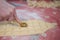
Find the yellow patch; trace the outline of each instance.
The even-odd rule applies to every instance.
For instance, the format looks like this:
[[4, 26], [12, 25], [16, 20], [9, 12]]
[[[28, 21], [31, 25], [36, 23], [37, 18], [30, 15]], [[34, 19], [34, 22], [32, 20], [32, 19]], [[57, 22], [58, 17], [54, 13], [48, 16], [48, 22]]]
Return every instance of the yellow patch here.
[[5, 21], [7, 22], [0, 22], [0, 36], [11, 36], [22, 35], [26, 35], [39, 34], [46, 32], [47, 30], [55, 27], [56, 25], [56, 23], [50, 23], [40, 20], [30, 20], [26, 21], [22, 21], [22, 22], [27, 23], [28, 26], [26, 27], [20, 27], [20, 23], [19, 25], [16, 21], [9, 22]]
[[35, 1], [27, 0], [29, 6], [32, 7], [41, 7], [48, 8], [55, 7], [59, 7], [60, 5], [60, 1], [55, 1], [47, 3], [48, 2], [42, 1], [38, 1], [40, 2]]

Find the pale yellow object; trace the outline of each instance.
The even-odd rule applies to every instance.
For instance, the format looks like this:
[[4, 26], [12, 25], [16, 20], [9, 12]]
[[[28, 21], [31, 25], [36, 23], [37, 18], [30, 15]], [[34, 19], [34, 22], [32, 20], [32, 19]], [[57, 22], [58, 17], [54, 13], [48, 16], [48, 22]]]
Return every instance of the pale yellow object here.
[[29, 6], [32, 7], [41, 7], [48, 8], [55, 7], [59, 7], [60, 5], [60, 1], [56, 1], [50, 2], [49, 3], [45, 1], [41, 1], [37, 2], [38, 1], [31, 1], [29, 0], [27, 1]]
[[30, 20], [26, 21], [22, 21], [26, 23], [27, 23], [28, 26], [26, 27], [20, 27], [20, 25], [15, 21], [9, 22], [5, 21], [7, 22], [0, 22], [0, 36], [11, 36], [22, 35], [26, 35], [39, 34], [46, 32], [48, 29], [56, 27], [56, 23], [50, 23], [40, 20]]

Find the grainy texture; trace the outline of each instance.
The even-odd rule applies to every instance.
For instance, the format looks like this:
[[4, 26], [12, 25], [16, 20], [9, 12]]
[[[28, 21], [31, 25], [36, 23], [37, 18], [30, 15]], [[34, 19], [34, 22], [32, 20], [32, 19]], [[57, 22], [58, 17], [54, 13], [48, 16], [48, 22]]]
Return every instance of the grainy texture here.
[[28, 26], [26, 27], [19, 27], [21, 26], [17, 23], [15, 22], [11, 23], [13, 22], [7, 22], [0, 24], [0, 36], [12, 36], [16, 35], [14, 36], [19, 35], [26, 35], [39, 34], [46, 32], [45, 31], [56, 26], [55, 24], [46, 22], [39, 20], [30, 20], [28, 21], [24, 21], [22, 22], [26, 22]]
[[38, 1], [28, 1], [30, 0], [27, 1], [29, 6], [32, 7], [42, 7], [47, 8], [56, 7], [60, 6], [60, 1], [55, 1], [51, 2], [41, 1], [36, 2]]
[[[1, 26], [0, 27], [1, 30], [0, 30], [0, 40], [60, 40], [60, 19], [59, 18], [60, 18], [60, 8], [53, 8], [51, 9], [51, 8], [44, 8], [42, 9], [42, 8], [39, 8], [37, 10], [39, 10], [39, 12], [37, 13], [41, 19], [41, 20], [35, 20], [34, 21], [29, 19], [28, 21], [23, 21], [25, 22], [28, 23], [29, 26], [26, 28], [26, 27], [22, 28], [22, 27], [20, 27], [20, 25], [17, 22], [0, 22], [0, 24]], [[32, 16], [33, 18], [35, 18], [35, 19], [38, 17]], [[28, 16], [29, 18], [32, 18]], [[32, 36], [31, 34], [33, 34]], [[25, 16], [26, 14], [24, 15]], [[31, 16], [31, 14], [30, 15]], [[33, 14], [33, 15], [35, 15]], [[43, 20], [45, 20], [43, 21]], [[54, 25], [56, 25], [54, 26]], [[51, 27], [53, 27], [51, 28]], [[31, 30], [33, 30], [31, 31]], [[27, 34], [27, 33], [29, 33]], [[19, 7], [20, 8], [20, 7]], [[20, 9], [19, 9], [20, 10]], [[24, 13], [23, 13], [24, 14]], [[29, 13], [28, 14], [29, 14]], [[24, 17], [23, 17], [24, 18]], [[53, 25], [53, 26], [52, 25]], [[35, 33], [34, 32], [35, 32]], [[35, 34], [35, 35], [34, 35]]]

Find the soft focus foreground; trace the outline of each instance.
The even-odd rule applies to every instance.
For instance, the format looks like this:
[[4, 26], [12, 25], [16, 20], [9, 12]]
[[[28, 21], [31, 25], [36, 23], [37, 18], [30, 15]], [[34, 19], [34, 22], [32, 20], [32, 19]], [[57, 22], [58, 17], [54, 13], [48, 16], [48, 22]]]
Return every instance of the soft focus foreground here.
[[13, 20], [13, 11], [15, 7], [7, 2], [3, 0], [0, 0], [0, 21], [6, 20], [4, 21], [9, 20]]

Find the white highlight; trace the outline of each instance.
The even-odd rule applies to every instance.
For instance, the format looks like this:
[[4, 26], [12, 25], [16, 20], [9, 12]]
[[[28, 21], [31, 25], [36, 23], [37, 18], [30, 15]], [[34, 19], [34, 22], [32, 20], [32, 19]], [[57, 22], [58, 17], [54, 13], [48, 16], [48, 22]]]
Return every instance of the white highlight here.
[[16, 10], [16, 14], [17, 12], [16, 16], [17, 15], [19, 19], [26, 20], [31, 19], [31, 17], [35, 19], [39, 19], [41, 18], [37, 15], [38, 14], [34, 12], [30, 12], [27, 10], [18, 10], [20, 9]]
[[50, 16], [45, 16], [45, 18], [50, 18]]
[[47, 35], [48, 34], [45, 33], [41, 34], [43, 37], [46, 37]]

